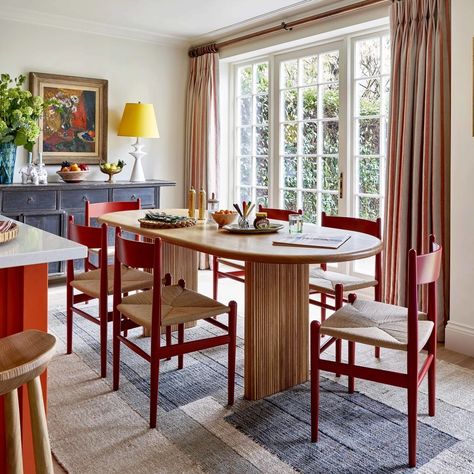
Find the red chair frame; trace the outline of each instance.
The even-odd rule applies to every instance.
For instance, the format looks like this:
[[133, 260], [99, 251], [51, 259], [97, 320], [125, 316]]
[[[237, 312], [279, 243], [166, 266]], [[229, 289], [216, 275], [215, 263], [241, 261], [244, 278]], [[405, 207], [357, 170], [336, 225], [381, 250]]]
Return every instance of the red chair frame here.
[[106, 377], [107, 357], [107, 323], [112, 320], [112, 312], [108, 312], [107, 303], [108, 298], [107, 249], [107, 225], [103, 223], [101, 227], [92, 227], [79, 225], [74, 223], [74, 217], [70, 215], [68, 223], [68, 239], [86, 246], [90, 249], [99, 249], [100, 286], [99, 309], [99, 318], [93, 316], [82, 309], [74, 306], [77, 303], [87, 302], [96, 298], [82, 293], [74, 295], [74, 289], [70, 284], [74, 279], [74, 261], [69, 259], [67, 263], [66, 282], [67, 312], [67, 354], [72, 354], [73, 326], [73, 312], [100, 326], [100, 345], [101, 377]]
[[[243, 266], [226, 259], [224, 261], [225, 265], [237, 269], [225, 272], [219, 270], [219, 265], [221, 258], [213, 255], [213, 299], [218, 300], [218, 283], [219, 279], [226, 278], [232, 279], [239, 282], [244, 283], [245, 270]], [[269, 219], [277, 220], [287, 222], [289, 221], [289, 216], [293, 214], [303, 214], [301, 209], [297, 211], [274, 208], [265, 208], [260, 203], [258, 212], [266, 212]]]
[[[442, 249], [436, 242], [432, 234], [429, 239], [429, 254], [418, 255], [414, 249], [410, 250], [408, 256], [408, 285], [407, 290], [408, 312], [407, 329], [408, 333], [407, 356], [407, 372], [403, 373], [371, 368], [355, 365], [355, 343], [349, 340], [349, 357], [348, 364], [321, 359], [319, 355], [330, 346], [336, 339], [332, 338], [321, 347], [321, 324], [315, 320], [311, 324], [311, 438], [314, 443], [318, 440], [318, 422], [320, 395], [319, 390], [320, 370], [347, 375], [352, 381], [348, 392], [354, 392], [354, 377], [400, 387], [407, 389], [408, 401], [408, 433], [409, 467], [416, 467], [417, 415], [417, 406], [418, 388], [424, 378], [428, 373], [428, 384], [429, 416], [435, 416], [435, 386], [437, 335], [437, 289], [436, 285], [440, 272], [442, 253]], [[420, 370], [418, 368], [418, 310], [419, 306], [418, 289], [419, 285], [428, 285], [428, 306], [427, 319], [433, 322], [433, 330], [424, 348], [429, 352]], [[349, 302], [353, 303], [357, 296], [352, 293], [349, 297]]]
[[[171, 285], [171, 275], [167, 274], [161, 280], [161, 238], [156, 238], [153, 243], [142, 242], [124, 239], [117, 227], [115, 243], [115, 256], [113, 330], [113, 389], [118, 391], [120, 374], [120, 348], [122, 343], [150, 363], [150, 428], [155, 428], [157, 423], [158, 390], [159, 386], [159, 364], [161, 359], [169, 359], [178, 355], [178, 369], [183, 369], [183, 356], [188, 353], [202, 350], [222, 345], [228, 345], [228, 404], [233, 406], [235, 393], [236, 332], [237, 324], [237, 303], [233, 300], [229, 304], [228, 326], [213, 318], [204, 318], [205, 321], [227, 332], [228, 334], [184, 342], [184, 323], [178, 324], [178, 344], [171, 344], [167, 325], [166, 346], [161, 346], [161, 285]], [[117, 307], [122, 301], [120, 268], [122, 264], [134, 268], [153, 268], [154, 281], [153, 287], [151, 340], [151, 354], [147, 353], [126, 337], [127, 330], [140, 326], [120, 314]], [[185, 289], [185, 280], [179, 280], [178, 284]]]

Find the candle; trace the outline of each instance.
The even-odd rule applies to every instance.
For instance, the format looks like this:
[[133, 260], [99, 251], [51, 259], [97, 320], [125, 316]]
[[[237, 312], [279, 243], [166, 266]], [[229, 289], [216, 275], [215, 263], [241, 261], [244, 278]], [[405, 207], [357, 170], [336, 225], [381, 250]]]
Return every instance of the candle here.
[[196, 192], [192, 186], [188, 192], [188, 214], [190, 218], [194, 218], [195, 216], [195, 206]]
[[205, 219], [206, 201], [206, 193], [205, 191], [202, 187], [199, 192], [198, 205], [199, 211], [198, 218], [199, 220], [203, 220]]

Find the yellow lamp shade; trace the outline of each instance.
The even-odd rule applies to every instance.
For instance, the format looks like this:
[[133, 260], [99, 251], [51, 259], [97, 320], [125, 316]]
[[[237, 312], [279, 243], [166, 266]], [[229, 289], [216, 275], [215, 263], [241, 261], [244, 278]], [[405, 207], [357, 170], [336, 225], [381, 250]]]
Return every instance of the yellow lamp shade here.
[[126, 103], [124, 109], [120, 125], [118, 131], [118, 136], [136, 137], [159, 138], [159, 133], [156, 121], [153, 104], [135, 103]]

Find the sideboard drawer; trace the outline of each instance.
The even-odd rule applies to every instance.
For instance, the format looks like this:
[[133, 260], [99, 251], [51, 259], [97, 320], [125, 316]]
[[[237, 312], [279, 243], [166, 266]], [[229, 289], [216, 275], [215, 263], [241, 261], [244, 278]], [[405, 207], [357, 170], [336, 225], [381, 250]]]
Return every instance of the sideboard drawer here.
[[2, 210], [7, 212], [17, 210], [21, 211], [40, 210], [52, 210], [56, 209], [56, 191], [50, 191], [5, 191], [3, 194], [3, 201]]
[[89, 201], [92, 203], [104, 202], [108, 202], [108, 190], [104, 189], [80, 189], [78, 190], [66, 190], [61, 192], [61, 208], [81, 209], [85, 206], [85, 202]]
[[138, 198], [141, 199], [141, 203], [142, 207], [146, 207], [155, 206], [155, 188], [151, 188], [141, 187], [136, 188], [126, 187], [128, 188], [117, 189], [113, 189], [113, 201], [136, 201]]

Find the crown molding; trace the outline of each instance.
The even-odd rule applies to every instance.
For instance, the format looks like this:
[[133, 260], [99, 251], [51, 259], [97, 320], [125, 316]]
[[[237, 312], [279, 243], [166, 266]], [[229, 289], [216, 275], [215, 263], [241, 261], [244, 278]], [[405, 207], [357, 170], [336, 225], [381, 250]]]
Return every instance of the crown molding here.
[[14, 7], [6, 7], [0, 8], [0, 20], [5, 20], [51, 27], [73, 31], [84, 32], [104, 36], [137, 41], [151, 43], [166, 46], [177, 46], [185, 48], [190, 46], [190, 39], [183, 36], [167, 35], [145, 30], [114, 25], [98, 22], [80, 19], [75, 18], [72, 23], [70, 17]]

